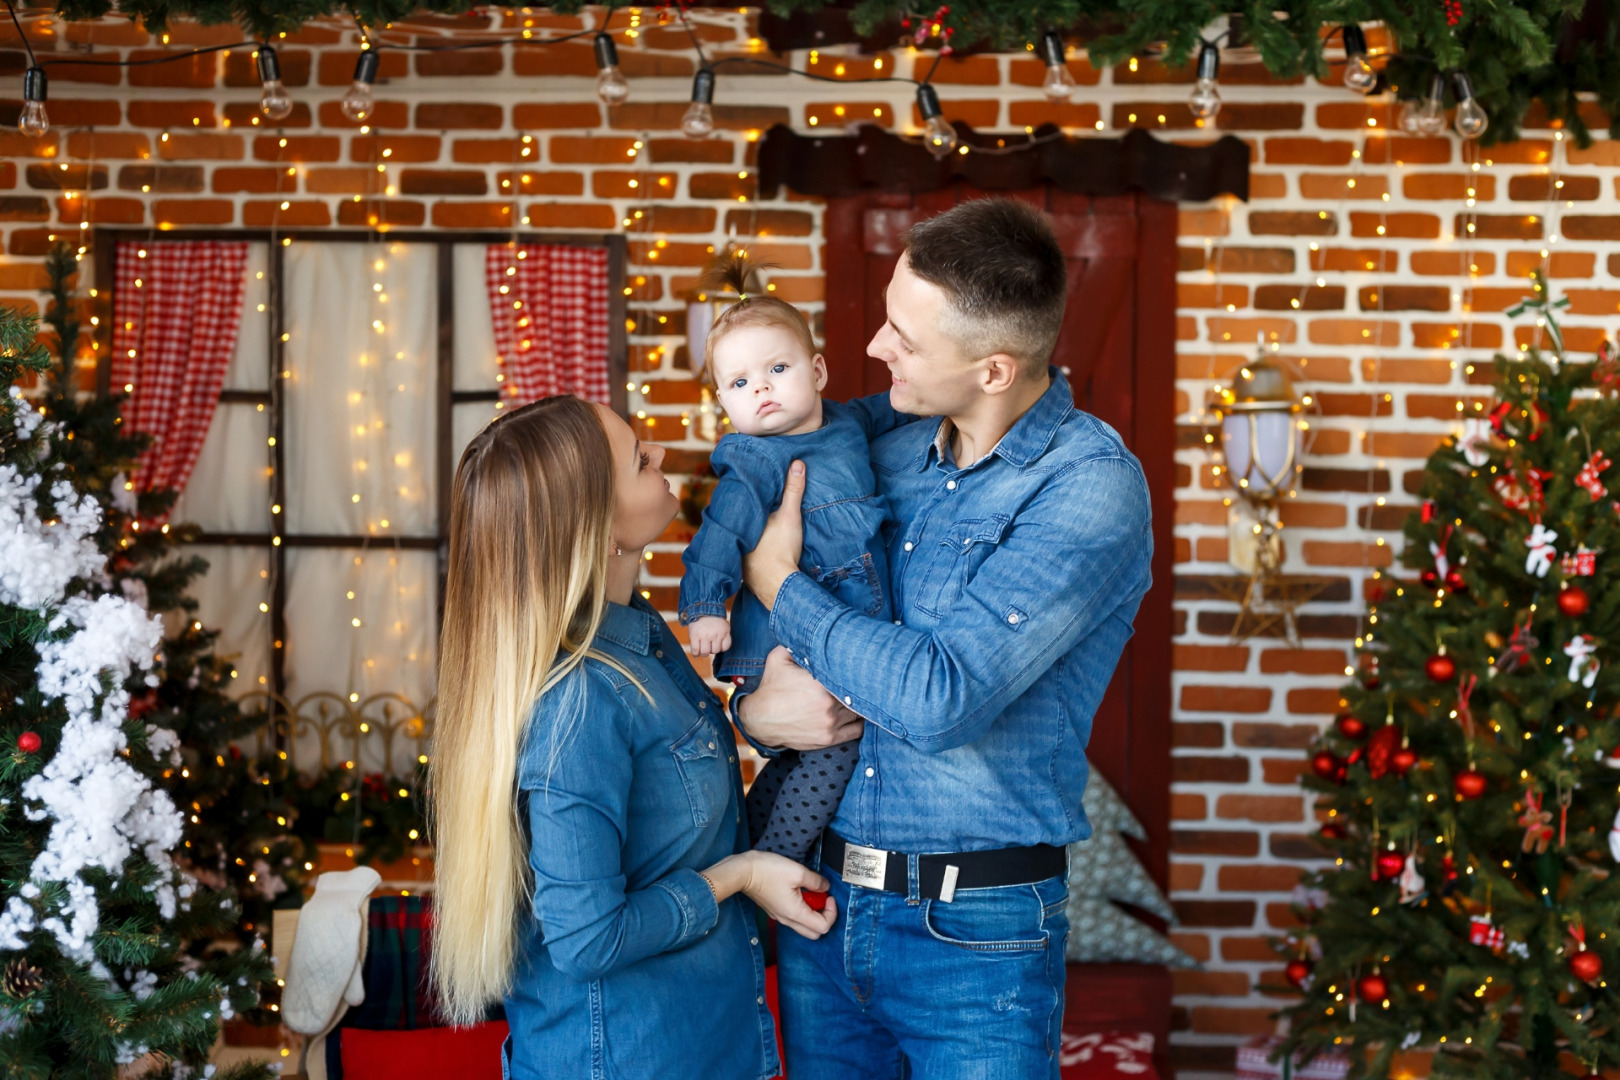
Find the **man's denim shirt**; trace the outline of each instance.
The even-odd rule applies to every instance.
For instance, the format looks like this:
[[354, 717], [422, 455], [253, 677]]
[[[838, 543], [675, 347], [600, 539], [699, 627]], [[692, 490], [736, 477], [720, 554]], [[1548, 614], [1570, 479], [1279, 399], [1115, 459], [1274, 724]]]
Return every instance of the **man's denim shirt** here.
[[888, 550], [895, 619], [887, 623], [850, 610], [800, 572], [789, 577], [778, 594], [770, 622], [776, 636], [823, 686], [867, 720], [857, 769], [831, 828], [854, 843], [905, 852], [980, 850], [1040, 844], [1063, 845], [1091, 834], [1081, 803], [1088, 772], [1084, 755], [1095, 710], [1108, 685], [1150, 581], [1151, 536], [1149, 493], [1141, 465], [1107, 424], [1074, 408], [1067, 379], [1052, 368], [1052, 385], [985, 457], [964, 469], [951, 460], [948, 422], [907, 424], [872, 444], [873, 469], [895, 519]]
[[699, 871], [749, 847], [734, 738], [719, 702], [697, 676], [661, 618], [638, 596], [630, 607], [611, 603], [592, 647], [635, 676], [643, 691], [612, 666], [591, 658], [540, 699], [531, 718], [519, 766], [519, 810], [528, 828], [535, 896], [520, 928], [520, 954], [513, 987], [505, 1003], [511, 1033], [506, 1064], [508, 1075], [519, 1078], [653, 1076], [699, 1080], [773, 1077], [780, 1071], [772, 1020], [765, 1005], [765, 975], [753, 904], [739, 894], [718, 905]]
[[730, 613], [732, 646], [716, 659], [715, 674], [722, 678], [761, 675], [767, 654], [775, 645], [767, 612], [752, 593], [742, 588], [742, 556], [756, 546], [768, 516], [778, 506], [789, 463], [798, 458], [806, 463], [806, 490], [803, 502], [804, 541], [800, 568], [846, 605], [868, 616], [889, 619], [888, 574], [882, 532], [888, 517], [883, 499], [877, 494], [867, 441], [902, 421], [883, 396], [846, 405], [824, 400], [822, 427], [801, 435], [757, 436], [735, 433], [723, 437], [709, 458], [717, 480], [700, 529], [682, 556], [686, 569], [680, 585], [679, 615], [683, 624], [701, 616], [726, 616], [726, 600], [738, 595]]

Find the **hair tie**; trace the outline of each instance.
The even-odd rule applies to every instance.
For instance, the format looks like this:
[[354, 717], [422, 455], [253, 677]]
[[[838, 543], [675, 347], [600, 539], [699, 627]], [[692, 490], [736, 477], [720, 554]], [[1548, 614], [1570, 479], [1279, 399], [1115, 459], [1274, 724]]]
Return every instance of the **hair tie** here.
[[739, 292], [739, 302], [746, 301], [748, 298], [748, 294], [745, 292]]

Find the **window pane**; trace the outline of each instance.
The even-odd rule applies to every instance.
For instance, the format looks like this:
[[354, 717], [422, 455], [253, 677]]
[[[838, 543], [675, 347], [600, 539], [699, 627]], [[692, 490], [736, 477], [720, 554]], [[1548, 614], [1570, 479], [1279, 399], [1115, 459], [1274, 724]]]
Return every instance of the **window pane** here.
[[398, 551], [387, 546], [368, 549], [294, 548], [287, 551], [287, 698], [294, 703], [311, 692], [326, 691], [362, 698], [385, 692], [401, 694], [421, 707], [434, 693], [436, 621], [436, 557], [433, 551]]
[[197, 544], [180, 548], [181, 557], [200, 556], [210, 564], [207, 573], [195, 580], [191, 592], [200, 605], [195, 617], [207, 627], [220, 631], [215, 654], [231, 660], [238, 675], [230, 687], [238, 695], [268, 689], [271, 645], [270, 615], [260, 607], [268, 608], [270, 593], [268, 549], [242, 546]]
[[223, 403], [216, 409], [192, 474], [170, 517], [177, 522], [195, 522], [208, 532], [267, 533], [271, 528], [271, 491], [269, 470], [272, 458], [268, 443], [270, 415], [254, 404]]
[[453, 249], [455, 326], [453, 340], [454, 374], [453, 387], [457, 391], [489, 390], [498, 388], [493, 332], [485, 270], [486, 244], [456, 244]]
[[453, 409], [451, 467], [452, 476], [461, 456], [467, 445], [485, 426], [499, 414], [494, 402], [475, 402], [455, 405]]
[[245, 272], [242, 313], [237, 343], [223, 387], [228, 390], [247, 390], [265, 392], [269, 390], [269, 366], [270, 284], [268, 271], [269, 247], [265, 242], [251, 242], [249, 246]]
[[436, 533], [433, 456], [435, 441], [437, 352], [436, 249], [430, 244], [293, 243], [285, 252], [286, 388], [287, 528], [294, 534], [433, 537]]

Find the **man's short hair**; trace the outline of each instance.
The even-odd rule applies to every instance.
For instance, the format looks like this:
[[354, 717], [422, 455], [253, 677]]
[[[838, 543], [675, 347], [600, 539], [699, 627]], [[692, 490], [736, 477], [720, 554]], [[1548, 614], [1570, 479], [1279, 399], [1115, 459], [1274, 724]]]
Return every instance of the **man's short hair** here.
[[1025, 373], [1043, 372], [1055, 348], [1066, 304], [1066, 262], [1049, 217], [1027, 202], [1006, 198], [983, 198], [966, 202], [914, 226], [909, 233], [906, 253], [913, 273], [944, 291], [947, 303], [944, 330], [972, 360], [1002, 352], [1018, 360]]

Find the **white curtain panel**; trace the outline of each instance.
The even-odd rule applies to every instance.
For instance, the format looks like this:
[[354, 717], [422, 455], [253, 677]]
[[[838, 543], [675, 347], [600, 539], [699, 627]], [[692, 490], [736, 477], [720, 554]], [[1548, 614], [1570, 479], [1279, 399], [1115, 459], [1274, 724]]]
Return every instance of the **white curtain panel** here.
[[[453, 251], [455, 324], [453, 330], [453, 386], [456, 391], [487, 391], [500, 387], [485, 274], [486, 244], [454, 244]], [[458, 403], [452, 411], [452, 472], [466, 446], [499, 412], [494, 401]]]

